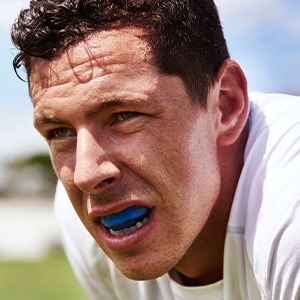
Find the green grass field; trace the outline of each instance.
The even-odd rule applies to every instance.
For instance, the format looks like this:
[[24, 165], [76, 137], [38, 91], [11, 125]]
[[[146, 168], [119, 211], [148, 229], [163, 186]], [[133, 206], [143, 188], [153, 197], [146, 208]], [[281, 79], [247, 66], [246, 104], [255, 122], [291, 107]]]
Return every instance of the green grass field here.
[[36, 262], [18, 261], [0, 261], [0, 299], [3, 300], [88, 300], [89, 298], [73, 274], [71, 269], [62, 251], [59, 250], [51, 253], [49, 256], [42, 260]]

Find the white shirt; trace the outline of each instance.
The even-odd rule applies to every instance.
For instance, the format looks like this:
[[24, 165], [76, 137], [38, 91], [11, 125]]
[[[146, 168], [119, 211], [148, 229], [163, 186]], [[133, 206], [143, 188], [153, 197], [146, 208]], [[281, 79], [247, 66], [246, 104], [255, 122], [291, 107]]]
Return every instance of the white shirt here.
[[250, 132], [244, 155], [245, 161], [236, 191], [228, 224], [225, 246], [223, 280], [211, 285], [199, 287], [185, 287], [172, 280], [167, 274], [155, 280], [136, 282], [125, 277], [104, 254], [79, 220], [65, 192], [59, 183], [57, 191], [55, 210], [61, 229], [64, 248], [75, 273], [93, 299], [108, 300], [118, 299], [123, 300], [174, 300], [223, 299], [230, 300], [247, 299], [293, 300], [300, 299], [300, 98], [276, 94], [271, 95], [250, 93], [251, 106], [249, 117]]

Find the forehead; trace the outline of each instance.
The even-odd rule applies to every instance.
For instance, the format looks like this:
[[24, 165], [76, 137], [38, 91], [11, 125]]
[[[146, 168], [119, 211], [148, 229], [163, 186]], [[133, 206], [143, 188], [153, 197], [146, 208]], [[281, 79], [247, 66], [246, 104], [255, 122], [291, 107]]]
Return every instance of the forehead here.
[[33, 60], [32, 68], [29, 80], [29, 85], [32, 97], [34, 98], [37, 92], [54, 86], [60, 86], [69, 82], [64, 82], [64, 78], [68, 78], [72, 77], [74, 81], [82, 83], [88, 82], [97, 77], [116, 72], [128, 63], [138, 65], [142, 63], [146, 63], [154, 66], [152, 59], [151, 50], [144, 38], [144, 34], [143, 30], [136, 28], [120, 28], [97, 32], [84, 40], [67, 48], [61, 55], [51, 60], [37, 59]]

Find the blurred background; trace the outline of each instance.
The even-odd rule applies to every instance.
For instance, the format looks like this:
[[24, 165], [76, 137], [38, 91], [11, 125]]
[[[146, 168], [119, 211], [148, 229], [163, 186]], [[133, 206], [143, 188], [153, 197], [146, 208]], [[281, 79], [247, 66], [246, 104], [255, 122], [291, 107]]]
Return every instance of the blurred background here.
[[[28, 6], [30, 0], [0, 0], [0, 68], [0, 218], [0, 299], [12, 300], [17, 299], [66, 299], [87, 299], [72, 273], [61, 250], [58, 231], [52, 214], [53, 198], [56, 179], [49, 160], [46, 144], [32, 126], [32, 108], [28, 94], [27, 84], [19, 80], [12, 69], [12, 61], [16, 52], [10, 40], [10, 27], [20, 9]], [[248, 79], [249, 91], [257, 91], [277, 93], [286, 93], [300, 95], [300, 81], [299, 77], [300, 59], [300, 0], [216, 0], [220, 13], [231, 56], [240, 63]]]

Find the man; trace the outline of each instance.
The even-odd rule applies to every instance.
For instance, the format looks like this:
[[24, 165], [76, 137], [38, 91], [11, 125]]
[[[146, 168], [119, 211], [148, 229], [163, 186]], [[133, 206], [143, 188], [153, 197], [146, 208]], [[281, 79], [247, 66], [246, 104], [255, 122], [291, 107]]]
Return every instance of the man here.
[[127, 1], [97, 0], [33, 0], [29, 9], [23, 11], [12, 28], [13, 41], [20, 51], [14, 61], [15, 68], [25, 65], [28, 75], [30, 92], [34, 106], [34, 125], [48, 142], [54, 168], [63, 186], [59, 185], [56, 197], [56, 211], [62, 230], [65, 249], [76, 274], [94, 299], [300, 299], [299, 239], [300, 213], [300, 138], [299, 98], [293, 96], [252, 94], [249, 106], [246, 78], [238, 64], [230, 60], [215, 4], [208, 0]]

